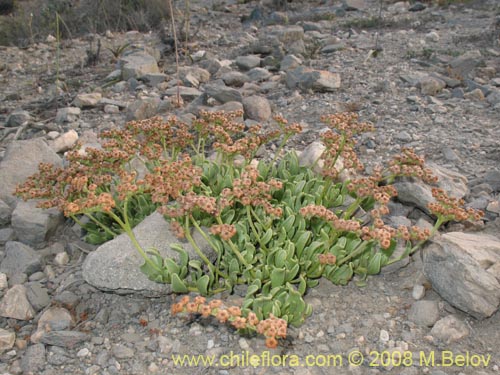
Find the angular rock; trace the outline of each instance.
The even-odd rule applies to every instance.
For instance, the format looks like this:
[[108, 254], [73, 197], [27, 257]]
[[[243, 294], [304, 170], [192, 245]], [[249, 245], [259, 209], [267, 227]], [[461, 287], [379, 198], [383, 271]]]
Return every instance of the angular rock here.
[[12, 215], [11, 223], [14, 230], [19, 241], [34, 247], [43, 247], [47, 239], [54, 233], [57, 228], [64, 220], [63, 214], [56, 208], [45, 209], [36, 207], [38, 201], [32, 200], [30, 201], [22, 201], [18, 203]]
[[180, 67], [179, 69], [179, 73], [181, 80], [185, 80], [187, 76], [190, 76], [200, 83], [206, 83], [210, 80], [211, 74], [208, 70], [199, 67], [193, 66], [189, 66], [191, 67]]
[[75, 320], [69, 311], [64, 308], [60, 307], [51, 307], [42, 313], [42, 314], [39, 318], [38, 325], [38, 329], [46, 331], [58, 331], [67, 330], [73, 328], [75, 324]]
[[453, 76], [464, 78], [469, 78], [474, 68], [481, 64], [483, 60], [481, 52], [478, 50], [474, 50], [466, 52], [462, 55], [455, 58], [449, 64]]
[[261, 82], [266, 80], [270, 78], [272, 75], [267, 69], [258, 67], [250, 70], [246, 73], [250, 80], [254, 82]]
[[166, 74], [162, 73], [149, 73], [147, 74], [146, 74], [141, 78], [143, 82], [152, 87], [155, 87], [162, 83], [166, 81], [168, 77]]
[[53, 331], [44, 333], [40, 338], [40, 342], [49, 345], [57, 346], [65, 348], [72, 349], [80, 343], [90, 340], [90, 335], [82, 332], [68, 331], [61, 330], [63, 331]]
[[81, 109], [77, 107], [64, 107], [66, 108], [61, 108], [57, 110], [56, 119], [55, 118], [56, 123], [60, 124], [63, 123], [75, 122], [79, 117], [81, 113]]
[[10, 318], [21, 320], [30, 320], [35, 316], [35, 312], [33, 308], [30, 304], [27, 298], [26, 292], [26, 288], [22, 285], [15, 285], [7, 291], [0, 303], [0, 316]]
[[199, 66], [209, 72], [212, 76], [216, 74], [222, 66], [221, 62], [214, 58], [210, 58], [212, 59], [208, 59], [200, 61]]
[[73, 105], [80, 108], [93, 107], [97, 106], [102, 98], [102, 94], [97, 92], [93, 92], [95, 93], [86, 93], [78, 94], [75, 98], [73, 102]]
[[17, 273], [23, 273], [30, 275], [42, 269], [41, 258], [40, 254], [38, 253], [30, 247], [19, 242], [10, 241], [6, 243], [5, 250], [5, 256], [0, 265], [0, 271], [8, 275], [9, 277]]
[[486, 99], [488, 103], [492, 106], [495, 106], [500, 103], [500, 90], [493, 90], [487, 97]]
[[182, 99], [188, 100], [192, 100], [198, 98], [201, 94], [202, 96], [202, 92], [196, 88], [192, 87], [179, 86], [179, 87], [175, 86], [170, 88], [165, 91], [165, 94], [175, 96], [180, 95]]
[[156, 59], [152, 56], [146, 53], [142, 52], [137, 52], [132, 54], [125, 56], [120, 59], [120, 63], [122, 68], [122, 79], [126, 81], [132, 78], [140, 78], [145, 75], [149, 73], [159, 73], [159, 71]]
[[224, 74], [223, 74], [221, 78], [227, 86], [240, 87], [250, 80], [250, 78], [245, 74], [240, 72], [232, 71]]
[[488, 172], [487, 173], [483, 178], [483, 182], [488, 184], [489, 185], [490, 185], [494, 192], [500, 192], [500, 171], [493, 170]]
[[26, 285], [27, 291], [27, 296], [28, 300], [35, 311], [39, 311], [46, 307], [50, 304], [50, 298], [47, 289], [43, 287], [41, 283], [37, 282], [31, 282]]
[[74, 147], [78, 139], [78, 133], [74, 130], [72, 129], [67, 132], [61, 135], [54, 140], [50, 145], [53, 150], [57, 153], [64, 152], [69, 150]]
[[4, 157], [0, 164], [0, 198], [11, 207], [15, 206], [16, 198], [12, 195], [15, 189], [17, 184], [24, 182], [27, 178], [37, 172], [38, 168], [40, 162], [50, 163], [58, 166], [62, 166], [62, 160], [47, 144], [43, 139], [39, 138], [28, 140], [14, 141], [9, 144]]
[[260, 66], [261, 62], [261, 57], [256, 55], [249, 55], [245, 56], [238, 56], [235, 61], [236, 64], [239, 69], [246, 71]]
[[422, 3], [417, 1], [408, 8], [409, 11], [414, 12], [425, 10], [427, 8], [425, 4]]
[[294, 55], [286, 55], [281, 61], [280, 66], [280, 70], [285, 72], [289, 70], [292, 70], [298, 67], [302, 64], [302, 60], [297, 57]]
[[343, 8], [347, 11], [351, 11], [366, 10], [368, 6], [367, 2], [364, 0], [344, 0], [343, 4]]
[[11, 349], [14, 345], [16, 336], [15, 333], [4, 329], [0, 328], [0, 354], [6, 351]]
[[265, 98], [260, 96], [251, 96], [243, 99], [243, 105], [245, 113], [246, 118], [257, 121], [265, 122], [270, 118], [272, 113], [271, 108], [269, 101]]
[[136, 120], [142, 120], [153, 117], [158, 114], [158, 109], [161, 99], [156, 97], [149, 98], [139, 99], [133, 102], [127, 109], [127, 121]]
[[207, 84], [204, 88], [206, 93], [211, 97], [212, 97], [222, 104], [232, 101], [242, 102], [243, 98], [240, 92], [234, 88], [230, 88], [224, 85], [220, 84]]
[[26, 122], [32, 121], [32, 117], [29, 112], [28, 112], [24, 110], [14, 110], [8, 117], [6, 123], [7, 127], [14, 127], [19, 126]]
[[334, 91], [341, 86], [340, 74], [322, 70], [316, 70], [309, 68], [300, 66], [293, 70], [289, 70], [286, 75], [286, 84], [289, 89], [293, 89], [298, 88], [304, 91], [310, 90], [322, 92], [327, 91]]
[[414, 322], [419, 325], [424, 326], [430, 327], [434, 325], [438, 321], [439, 317], [439, 310], [438, 303], [439, 302], [435, 301], [422, 300], [414, 302], [408, 314], [408, 319]]
[[484, 319], [495, 313], [500, 305], [500, 241], [495, 237], [480, 233], [475, 234], [471, 233], [449, 232], [433, 240], [429, 246], [424, 249], [424, 274], [431, 283], [434, 290], [452, 305], [478, 319]]
[[[96, 250], [88, 255], [83, 264], [83, 278], [90, 284], [99, 289], [123, 294], [137, 292], [150, 296], [157, 296], [171, 293], [170, 285], [158, 283], [149, 280], [146, 275], [141, 272], [140, 267], [144, 261], [132, 244], [127, 234], [122, 234], [114, 239], [102, 245]], [[161, 214], [155, 212], [149, 216], [134, 229], [135, 236], [143, 248], [156, 248], [163, 257], [167, 256], [177, 260], [179, 255], [169, 248], [169, 244], [181, 242], [178, 238], [173, 235], [169, 228], [170, 227]], [[213, 258], [215, 254], [197, 234], [195, 239], [209, 259]], [[193, 248], [184, 242], [183, 246], [190, 255], [190, 260], [198, 258]]]
[[40, 374], [46, 365], [46, 355], [45, 346], [42, 344], [36, 344], [28, 347], [21, 360], [21, 368], [24, 374]]
[[3, 226], [9, 224], [11, 219], [12, 210], [4, 201], [0, 199], [0, 226]]
[[436, 322], [432, 329], [430, 333], [431, 335], [439, 340], [448, 344], [461, 340], [469, 335], [469, 330], [466, 324], [453, 315], [449, 315]]

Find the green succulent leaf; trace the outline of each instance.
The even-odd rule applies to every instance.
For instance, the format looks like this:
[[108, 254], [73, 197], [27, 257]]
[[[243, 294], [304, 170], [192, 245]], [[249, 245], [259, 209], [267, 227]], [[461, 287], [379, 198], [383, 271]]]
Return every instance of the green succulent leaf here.
[[208, 295], [208, 288], [210, 280], [210, 279], [208, 275], [205, 275], [200, 278], [197, 281], [196, 285], [200, 294], [205, 295], [205, 296]]
[[272, 288], [278, 287], [284, 285], [285, 283], [285, 275], [286, 271], [285, 268], [274, 268], [271, 273], [271, 284]]
[[381, 253], [379, 252], [372, 256], [368, 264], [367, 269], [367, 273], [371, 275], [374, 275], [380, 273], [382, 265], [382, 261], [383, 257]]
[[187, 287], [183, 281], [181, 281], [181, 280], [177, 274], [172, 274], [171, 277], [171, 281], [172, 291], [175, 293], [188, 293], [189, 291]]

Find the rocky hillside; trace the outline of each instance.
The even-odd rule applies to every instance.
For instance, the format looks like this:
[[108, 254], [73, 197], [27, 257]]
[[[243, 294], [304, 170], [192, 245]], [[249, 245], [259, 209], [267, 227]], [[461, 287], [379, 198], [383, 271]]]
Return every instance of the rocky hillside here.
[[[149, 33], [106, 33], [58, 42], [54, 36], [25, 48], [0, 47], [0, 319], [0, 374], [131, 374], [162, 373], [257, 374], [265, 373], [330, 374], [333, 369], [321, 366], [220, 368], [207, 366], [187, 369], [173, 363], [172, 354], [215, 355], [246, 351], [259, 355], [267, 349], [259, 337], [239, 337], [229, 327], [191, 317], [172, 317], [170, 311], [174, 298], [168, 286], [151, 282], [138, 270], [140, 260], [126, 238], [121, 236], [98, 247], [84, 243], [82, 230], [56, 210], [37, 209], [34, 201], [23, 202], [11, 195], [16, 185], [35, 172], [41, 161], [64, 165], [64, 153], [79, 142], [86, 146], [96, 146], [101, 131], [156, 115], [177, 116], [189, 123], [202, 110], [244, 110], [244, 123], [269, 125], [277, 114], [302, 125], [305, 131], [292, 142], [303, 161], [319, 152], [320, 116], [347, 110], [374, 124], [377, 131], [362, 136], [358, 151], [368, 169], [409, 146], [425, 157], [444, 189], [473, 208], [484, 210], [483, 220], [470, 224], [451, 224], [420, 252], [370, 278], [363, 289], [352, 283], [343, 288], [324, 281], [305, 296], [315, 311], [302, 327], [291, 330], [285, 344], [271, 353], [294, 355], [340, 354], [345, 360], [335, 374], [495, 374], [499, 373], [500, 237], [500, 8], [496, 0], [450, 1], [446, 4], [365, 0], [325, 1], [293, 1], [279, 10], [271, 5], [229, 0], [191, 1], [189, 32], [179, 26], [179, 66], [177, 70], [171, 27]], [[431, 196], [429, 188], [415, 182], [400, 182], [398, 200], [391, 203], [390, 224], [429, 226], [434, 221], [425, 210]], [[168, 244], [175, 241], [161, 215], [153, 214], [135, 229], [138, 240], [168, 250]], [[420, 361], [435, 352], [436, 362], [442, 364], [443, 352], [475, 355], [478, 362], [439, 367]], [[377, 352], [409, 354], [410, 365], [380, 364]], [[365, 358], [359, 367], [347, 365], [348, 354], [359, 350]], [[277, 145], [270, 145], [260, 157], [272, 157]], [[241, 295], [222, 295], [228, 302], [239, 302]], [[179, 21], [184, 16], [181, 8], [175, 14]]]

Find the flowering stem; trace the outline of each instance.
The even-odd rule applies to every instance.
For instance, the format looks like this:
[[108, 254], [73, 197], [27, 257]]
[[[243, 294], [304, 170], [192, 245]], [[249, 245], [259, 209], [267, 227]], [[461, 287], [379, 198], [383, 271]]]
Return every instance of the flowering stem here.
[[252, 211], [250, 206], [246, 206], [246, 210], [248, 221], [249, 224], [261, 248], [262, 249], [266, 251], [267, 254], [268, 250], [266, 246], [261, 243], [261, 239], [253, 223], [252, 215]]
[[145, 261], [147, 263], [154, 269], [159, 272], [162, 272], [162, 269], [155, 264], [148, 256], [142, 248], [138, 242], [128, 222], [128, 217], [129, 216], [125, 215], [125, 222], [120, 219], [116, 214], [111, 211], [107, 213], [120, 225], [120, 226], [126, 233], [134, 246], [138, 251]]
[[200, 258], [204, 261], [208, 268], [213, 272], [214, 270], [214, 266], [201, 250], [192, 237], [190, 233], [189, 226], [190, 221], [194, 223], [196, 226], [195, 220], [190, 220], [190, 216], [186, 216], [185, 228], [184, 229], [185, 234], [186, 238]]
[[282, 150], [284, 146], [287, 142], [290, 137], [290, 135], [285, 135], [277, 150], [273, 159], [270, 165], [274, 165]]
[[351, 203], [347, 209], [345, 211], [343, 217], [345, 219], [350, 219], [352, 216], [360, 206], [360, 205], [364, 199], [364, 197], [357, 197], [355, 201]]
[[[227, 242], [236, 256], [237, 256], [241, 263], [248, 267], [250, 266], [243, 257], [231, 239], [229, 239], [225, 242]], [[223, 225], [224, 224], [220, 216], [217, 216], [216, 219], [219, 225]]]
[[[109, 228], [103, 224], [92, 215], [89, 213], [84, 213], [85, 217], [86, 216], [107, 233], [114, 237], [118, 236], [116, 235], [118, 234], [114, 232]], [[74, 215], [73, 218], [77, 223], [83, 227], [85, 226], [75, 219]]]
[[[213, 243], [209, 237], [201, 228], [196, 221], [196, 220], [192, 219], [190, 221], [200, 234], [215, 251], [218, 254], [219, 258], [221, 254], [218, 253], [218, 249], [213, 245]], [[220, 277], [224, 278], [228, 278], [228, 276], [216, 268], [215, 267], [215, 271]], [[209, 261], [210, 265], [214, 265], [210, 262]], [[196, 246], [200, 251], [201, 253], [201, 250]], [[197, 244], [193, 245], [192, 243], [193, 247]], [[187, 230], [184, 231], [187, 232]]]

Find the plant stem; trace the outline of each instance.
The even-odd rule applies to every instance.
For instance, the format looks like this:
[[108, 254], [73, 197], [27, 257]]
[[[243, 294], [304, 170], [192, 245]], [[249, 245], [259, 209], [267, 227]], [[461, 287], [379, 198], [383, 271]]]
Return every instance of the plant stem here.
[[253, 223], [252, 212], [251, 208], [250, 206], [246, 206], [246, 210], [248, 222], [261, 248], [262, 249], [266, 251], [266, 253], [269, 251], [266, 246], [262, 244], [260, 236], [257, 231]]
[[365, 241], [358, 245], [357, 249], [353, 250], [350, 254], [343, 258], [338, 261], [337, 261], [336, 265], [339, 267], [351, 259], [358, 256], [359, 255], [365, 251], [369, 241]]
[[[250, 267], [250, 265], [243, 257], [240, 252], [230, 238], [226, 242], [228, 243], [234, 253], [238, 258], [242, 264], [243, 264], [247, 267]], [[216, 219], [219, 225], [223, 225], [224, 224], [220, 216], [217, 216]]]
[[189, 230], [189, 223], [191, 222], [213, 249], [218, 253], [216, 248], [206, 234], [191, 216], [191, 220], [188, 216], [186, 219], [186, 224], [184, 229], [186, 237], [191, 245], [198, 255], [205, 263], [211, 272], [216, 274], [221, 277], [228, 280], [229, 276], [220, 271], [218, 268], [213, 265], [210, 261], [203, 253], [192, 237]]
[[[84, 213], [85, 217], [86, 216], [107, 233], [112, 236], [115, 237], [117, 236], [117, 233], [116, 233], [106, 226], [99, 221], [95, 218], [89, 213]], [[75, 220], [77, 223], [83, 227], [85, 225]]]
[[129, 216], [125, 215], [125, 223], [116, 215], [111, 211], [107, 213], [120, 225], [120, 226], [126, 233], [132, 242], [134, 246], [138, 251], [145, 261], [147, 263], [154, 269], [159, 272], [163, 270], [159, 267], [151, 260], [138, 242], [136, 237], [128, 223], [128, 217]]
[[343, 219], [350, 219], [352, 216], [360, 206], [364, 199], [364, 197], [360, 198], [361, 197], [357, 197], [355, 201], [349, 205], [349, 206], [344, 212]]

